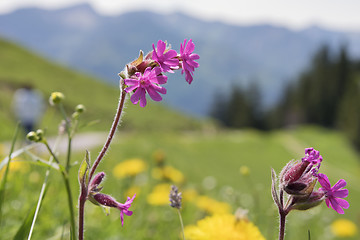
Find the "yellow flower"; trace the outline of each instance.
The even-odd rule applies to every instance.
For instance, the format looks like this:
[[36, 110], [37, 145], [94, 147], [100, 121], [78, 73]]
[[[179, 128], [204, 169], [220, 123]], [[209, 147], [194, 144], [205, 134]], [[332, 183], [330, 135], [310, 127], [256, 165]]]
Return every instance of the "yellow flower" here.
[[252, 223], [248, 221], [244, 220], [236, 221], [235, 216], [228, 214], [218, 215], [209, 216], [203, 219], [198, 221], [196, 225], [190, 226], [185, 227], [185, 235], [188, 240], [265, 240], [257, 227]]
[[250, 173], [250, 169], [246, 166], [241, 166], [239, 170], [240, 170], [240, 174], [244, 176], [248, 176]]
[[113, 174], [116, 178], [120, 179], [126, 177], [132, 177], [137, 175], [145, 171], [147, 167], [145, 162], [141, 159], [136, 158], [132, 159], [126, 160], [116, 165], [114, 169], [113, 170]]
[[141, 188], [138, 186], [132, 186], [128, 188], [126, 192], [126, 196], [133, 196], [135, 193], [137, 197], [138, 197], [141, 191]]
[[187, 201], [185, 202], [190, 202], [195, 200], [198, 196], [198, 192], [194, 189], [185, 189], [182, 193], [182, 198], [184, 202]]
[[[25, 162], [21, 160], [23, 159], [17, 158], [13, 158], [10, 163], [9, 168], [9, 175], [11, 175], [15, 172], [17, 172], [26, 173], [29, 169], [29, 164]], [[2, 177], [5, 172], [6, 166], [4, 166], [0, 171], [0, 177]]]
[[168, 180], [174, 183], [183, 183], [185, 179], [184, 175], [178, 170], [171, 166], [166, 166], [159, 168], [160, 167], [155, 168], [152, 170], [152, 174], [153, 178], [160, 180]]
[[169, 184], [158, 184], [160, 185], [156, 185], [153, 190], [147, 197], [147, 202], [152, 205], [167, 205], [170, 203], [169, 198], [169, 194], [171, 189], [171, 185]]
[[337, 237], [354, 237], [357, 232], [357, 228], [355, 224], [351, 221], [346, 219], [338, 219], [332, 223], [331, 226], [331, 230], [333, 234]]
[[231, 212], [231, 207], [228, 203], [224, 202], [220, 202], [214, 199], [210, 198], [206, 196], [199, 196], [196, 202], [197, 207], [209, 213], [210, 214], [226, 214]]

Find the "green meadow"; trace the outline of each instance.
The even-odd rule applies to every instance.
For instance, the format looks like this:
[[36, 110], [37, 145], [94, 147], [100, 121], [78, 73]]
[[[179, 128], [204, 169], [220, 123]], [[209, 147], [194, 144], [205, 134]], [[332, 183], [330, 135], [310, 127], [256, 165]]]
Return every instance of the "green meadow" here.
[[[156, 153], [162, 153], [165, 165], [174, 167], [183, 174], [185, 180], [175, 184], [185, 193], [190, 189], [198, 196], [205, 195], [220, 202], [229, 204], [231, 214], [239, 208], [248, 210], [248, 219], [257, 226], [266, 239], [277, 239], [278, 223], [277, 210], [271, 198], [271, 167], [279, 173], [289, 160], [303, 158], [305, 147], [312, 147], [319, 150], [324, 159], [320, 171], [327, 174], [332, 185], [342, 178], [348, 182], [350, 208], [341, 216], [324, 204], [308, 211], [294, 211], [290, 213], [287, 222], [286, 239], [297, 240], [308, 239], [309, 230], [312, 239], [343, 239], [333, 235], [330, 225], [336, 220], [342, 218], [350, 220], [359, 226], [360, 177], [359, 156], [341, 133], [314, 126], [302, 126], [271, 132], [261, 132], [250, 129], [242, 130], [224, 130], [211, 120], [193, 118], [167, 108], [160, 104], [151, 103], [145, 109], [127, 102], [126, 112], [109, 152], [98, 169], [108, 174], [103, 185], [103, 193], [109, 194], [121, 202], [125, 202], [128, 189], [132, 186], [136, 186], [138, 191], [134, 202], [130, 209], [135, 213], [131, 216], [125, 216], [124, 227], [121, 226], [119, 211], [112, 209], [108, 217], [100, 207], [87, 202], [85, 216], [85, 239], [181, 239], [180, 225], [176, 211], [166, 203], [168, 196], [165, 194], [165, 204], [156, 205], [148, 203], [148, 197], [156, 185], [162, 183], [174, 183], [170, 179], [154, 179], [153, 172], [156, 164]], [[88, 109], [81, 117], [81, 124], [97, 121], [80, 129], [79, 134], [90, 132], [106, 132], [110, 128], [119, 95], [117, 87], [105, 85], [96, 79], [49, 62], [11, 43], [0, 41], [0, 96], [1, 160], [8, 154], [8, 144], [15, 130], [16, 122], [10, 108], [12, 94], [24, 82], [29, 81], [42, 91], [46, 99], [54, 91], [62, 91], [65, 95], [65, 109], [71, 114], [75, 105], [81, 103]], [[36, 204], [44, 177], [46, 168], [32, 163], [30, 157], [24, 154], [15, 160], [23, 160], [18, 167], [11, 169], [5, 192], [5, 202], [3, 208], [3, 220], [0, 227], [0, 239], [13, 239], [28, 213]], [[68, 239], [69, 224], [65, 190], [59, 173], [51, 169], [49, 184], [34, 231], [33, 239]], [[117, 164], [133, 158], [142, 159], [146, 164], [145, 171], [133, 177], [118, 178], [114, 172]], [[209, 214], [196, 204], [196, 199], [184, 199], [183, 206], [181, 210], [185, 226], [192, 225]], [[46, 129], [47, 137], [56, 135], [61, 116], [55, 108], [49, 106], [39, 127]], [[86, 148], [74, 150], [72, 157], [73, 166], [70, 172], [75, 207], [79, 191], [77, 172], [79, 163], [83, 160]], [[101, 146], [90, 149], [92, 161], [102, 147]], [[21, 134], [15, 147], [20, 148], [25, 137]], [[33, 151], [45, 159], [49, 158], [48, 153]], [[359, 239], [359, 232], [356, 235], [345, 239]], [[60, 153], [59, 159], [65, 162], [65, 155]], [[247, 172], [240, 171], [246, 168]]]

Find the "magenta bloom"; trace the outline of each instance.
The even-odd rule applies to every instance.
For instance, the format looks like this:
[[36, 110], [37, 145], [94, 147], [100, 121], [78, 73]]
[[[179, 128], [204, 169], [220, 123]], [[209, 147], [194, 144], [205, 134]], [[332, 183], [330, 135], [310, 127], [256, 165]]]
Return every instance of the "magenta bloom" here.
[[190, 85], [193, 79], [192, 75], [195, 70], [195, 68], [199, 68], [199, 63], [195, 62], [195, 60], [200, 58], [198, 54], [194, 54], [193, 52], [195, 47], [195, 45], [192, 41], [192, 39], [191, 38], [187, 44], [186, 43], [186, 38], [180, 48], [180, 54], [182, 70], [182, 74], [185, 73], [185, 79]]
[[157, 44], [157, 48], [155, 49], [154, 43], [152, 46], [153, 48], [152, 59], [159, 64], [162, 71], [163, 72], [169, 72], [173, 73], [172, 69], [178, 69], [179, 67], [179, 60], [175, 57], [177, 57], [177, 52], [174, 50], [166, 50], [166, 43], [161, 40], [159, 40]]
[[124, 219], [124, 214], [128, 216], [130, 216], [134, 213], [133, 212], [128, 210], [130, 207], [136, 195], [135, 193], [134, 196], [132, 198], [128, 197], [126, 202], [123, 204], [116, 201], [115, 199], [108, 195], [99, 193], [94, 195], [94, 199], [100, 204], [105, 206], [117, 208], [119, 211], [120, 209], [120, 216], [122, 225], [123, 227]]
[[145, 107], [147, 103], [146, 98], [146, 91], [154, 101], [160, 101], [163, 99], [159, 93], [166, 94], [166, 89], [157, 84], [165, 84], [167, 81], [167, 77], [161, 74], [161, 69], [158, 67], [151, 69], [151, 67], [147, 67], [142, 75], [139, 71], [135, 73], [134, 78], [124, 79], [124, 83], [129, 86], [125, 90], [126, 92], [130, 92], [135, 90], [134, 94], [130, 97], [132, 104], [136, 104], [140, 101], [140, 106]]
[[325, 174], [319, 173], [318, 176], [318, 180], [322, 187], [318, 190], [324, 192], [326, 196], [325, 200], [328, 207], [334, 209], [337, 213], [341, 214], [345, 214], [343, 209], [345, 209], [349, 208], [349, 204], [346, 200], [342, 199], [348, 196], [348, 190], [346, 189], [341, 189], [346, 186], [347, 182], [343, 179], [339, 180], [332, 188], [327, 176]]
[[303, 162], [308, 162], [314, 165], [319, 164], [321, 163], [323, 159], [321, 155], [319, 153], [319, 151], [318, 151], [313, 148], [306, 148], [305, 151], [305, 157], [303, 158], [302, 159]]

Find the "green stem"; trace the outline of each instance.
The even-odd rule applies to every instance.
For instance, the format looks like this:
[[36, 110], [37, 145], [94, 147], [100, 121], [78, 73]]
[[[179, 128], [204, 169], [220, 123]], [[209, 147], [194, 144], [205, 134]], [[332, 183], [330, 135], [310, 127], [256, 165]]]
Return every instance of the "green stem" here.
[[12, 141], [7, 163], [4, 175], [1, 183], [0, 190], [0, 226], [1, 228], [2, 216], [2, 207], [4, 200], [6, 183], [10, 165], [11, 159], [14, 149], [15, 145], [19, 130], [20, 124], [18, 121]]
[[70, 184], [68, 176], [68, 172], [65, 170], [64, 170], [59, 161], [57, 157], [51, 149], [46, 140], [43, 141], [43, 142], [50, 153], [59, 166], [60, 171], [65, 184], [65, 186], [67, 194], [68, 204], [70, 216], [71, 232], [72, 239], [76, 239], [75, 230], [75, 216], [73, 206], [72, 196]]
[[182, 231], [183, 240], [185, 240], [185, 238], [184, 227], [182, 218], [181, 213], [179, 209], [177, 209], [177, 210], [179, 217], [180, 222]]

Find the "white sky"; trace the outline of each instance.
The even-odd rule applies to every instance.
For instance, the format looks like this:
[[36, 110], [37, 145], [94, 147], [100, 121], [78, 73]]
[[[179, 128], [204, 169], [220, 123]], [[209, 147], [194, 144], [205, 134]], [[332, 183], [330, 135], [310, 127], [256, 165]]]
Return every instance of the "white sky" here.
[[179, 11], [193, 16], [207, 20], [218, 20], [229, 23], [236, 24], [271, 23], [287, 26], [295, 29], [304, 27], [314, 24], [334, 29], [353, 30], [360, 31], [360, 0], [0, 0], [0, 14], [10, 12], [16, 9], [27, 7], [38, 7], [50, 9], [69, 6], [78, 3], [89, 2], [99, 14], [110, 15], [114, 15], [131, 10], [153, 10], [160, 13]]

